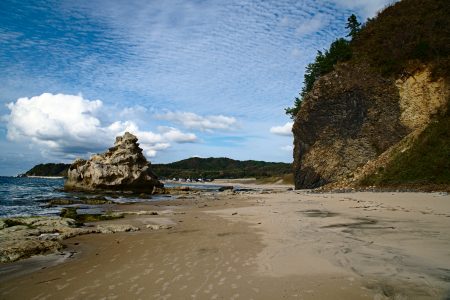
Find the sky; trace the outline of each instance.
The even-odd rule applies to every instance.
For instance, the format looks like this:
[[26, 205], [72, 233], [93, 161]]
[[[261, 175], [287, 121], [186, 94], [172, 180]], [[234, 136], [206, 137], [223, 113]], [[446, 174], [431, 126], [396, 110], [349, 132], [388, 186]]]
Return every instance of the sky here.
[[19, 0], [1, 0], [0, 9], [0, 175], [16, 175], [39, 163], [56, 162], [68, 163], [79, 157], [87, 158], [94, 153], [103, 152], [114, 143], [115, 137], [128, 131], [136, 135], [146, 157], [153, 163], [167, 163], [191, 157], [227, 157], [235, 159], [292, 162], [292, 122], [284, 112], [301, 90], [305, 66], [313, 60], [317, 51], [328, 47], [333, 40], [346, 35], [345, 22], [353, 12], [363, 22], [392, 1], [386, 0], [297, 0], [249, 1], [245, 0], [195, 1], [171, 0], [164, 1], [78, 0], [37, 1]]

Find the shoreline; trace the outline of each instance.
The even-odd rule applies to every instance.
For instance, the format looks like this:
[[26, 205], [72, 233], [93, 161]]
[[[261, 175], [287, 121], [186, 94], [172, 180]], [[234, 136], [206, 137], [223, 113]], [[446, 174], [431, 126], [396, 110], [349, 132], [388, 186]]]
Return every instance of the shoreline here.
[[28, 176], [24, 176], [20, 178], [35, 178], [50, 179], [63, 179], [66, 177], [62, 176], [30, 176], [26, 175]]
[[[420, 193], [330, 193], [312, 194], [300, 191], [287, 191], [285, 185], [283, 190], [210, 193], [212, 192], [187, 192], [175, 200], [117, 206], [118, 210], [140, 211], [153, 210], [161, 213], [155, 216], [128, 214], [125, 219], [101, 222], [120, 224], [125, 222], [141, 228], [141, 231], [110, 234], [93, 234], [78, 236], [64, 241], [69, 250], [79, 253], [59, 264], [0, 282], [0, 294], [4, 299], [23, 298], [39, 295], [53, 298], [73, 296], [77, 298], [89, 295], [93, 297], [108, 297], [179, 298], [209, 299], [213, 298], [272, 299], [277, 298], [329, 299], [339, 297], [349, 299], [385, 299], [404, 296], [421, 299], [444, 297], [450, 290], [450, 263], [447, 258], [450, 244], [450, 199], [449, 195]], [[160, 225], [160, 230], [151, 230], [147, 225]], [[31, 290], [20, 290], [18, 286], [29, 286]], [[38, 283], [53, 278], [57, 279], [44, 283]]]

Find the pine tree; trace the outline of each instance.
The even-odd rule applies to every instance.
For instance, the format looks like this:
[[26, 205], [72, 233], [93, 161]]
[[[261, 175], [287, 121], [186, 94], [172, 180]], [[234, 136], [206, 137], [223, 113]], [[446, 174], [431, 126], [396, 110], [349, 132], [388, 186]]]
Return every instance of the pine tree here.
[[349, 33], [347, 36], [347, 37], [351, 37], [353, 39], [360, 30], [361, 28], [361, 23], [358, 22], [357, 18], [353, 13], [347, 20], [346, 28], [349, 29]]

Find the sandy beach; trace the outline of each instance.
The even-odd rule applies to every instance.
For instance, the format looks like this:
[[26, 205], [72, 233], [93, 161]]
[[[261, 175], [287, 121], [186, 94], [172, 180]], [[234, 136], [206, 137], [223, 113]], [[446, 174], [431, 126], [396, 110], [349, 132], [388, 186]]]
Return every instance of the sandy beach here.
[[[312, 193], [288, 190], [287, 186], [272, 186], [236, 193], [188, 192], [177, 199], [143, 204], [119, 205], [113, 209], [125, 211], [158, 211], [158, 215], [134, 214], [122, 219], [104, 222], [125, 223], [139, 227], [141, 231], [110, 234], [89, 234], [65, 240], [66, 256], [59, 255], [60, 259], [36, 257], [0, 266], [0, 299], [447, 299], [450, 295], [450, 196], [444, 193]], [[156, 231], [151, 225], [164, 225]]]

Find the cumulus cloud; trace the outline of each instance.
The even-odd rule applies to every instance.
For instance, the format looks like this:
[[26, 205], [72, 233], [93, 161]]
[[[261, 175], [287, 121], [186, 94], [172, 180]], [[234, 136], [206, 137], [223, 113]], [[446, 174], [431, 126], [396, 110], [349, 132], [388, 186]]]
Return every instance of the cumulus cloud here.
[[280, 126], [275, 126], [270, 128], [270, 132], [277, 135], [287, 136], [291, 136], [292, 134], [292, 130], [293, 122], [288, 122], [284, 125]]
[[328, 24], [328, 20], [326, 16], [322, 14], [317, 14], [312, 17], [312, 18], [301, 23], [296, 29], [296, 33], [301, 36], [316, 32]]
[[294, 149], [293, 145], [286, 145], [281, 147], [282, 150], [290, 152], [293, 151], [293, 147]]
[[399, 0], [362, 0], [358, 1], [350, 0], [333, 0], [333, 2], [337, 3], [343, 7], [353, 9], [357, 9], [362, 13], [363, 17], [367, 18], [368, 17], [373, 17], [377, 12], [381, 10], [386, 6], [393, 3], [397, 2]]
[[128, 120], [118, 120], [108, 124], [102, 124], [99, 117], [103, 108], [102, 100], [85, 100], [82, 95], [70, 95], [45, 93], [41, 95], [29, 98], [20, 98], [16, 101], [7, 105], [11, 113], [4, 118], [7, 123], [7, 136], [10, 141], [27, 141], [40, 146], [42, 150], [60, 156], [69, 157], [102, 151], [110, 145], [116, 136], [128, 131], [134, 134], [139, 138], [140, 144], [147, 156], [152, 157], [156, 155], [158, 151], [164, 150], [170, 147], [172, 143], [187, 143], [196, 141], [197, 137], [191, 133], [184, 133], [174, 127], [158, 127], [156, 132], [141, 130], [135, 122]]
[[182, 112], [179, 111], [175, 112], [169, 112], [162, 114], [157, 115], [157, 118], [170, 121], [176, 123], [180, 124], [189, 129], [195, 129], [203, 131], [223, 130], [227, 130], [231, 129], [236, 126], [237, 122], [236, 118], [222, 115], [217, 115], [201, 116], [191, 112]]

